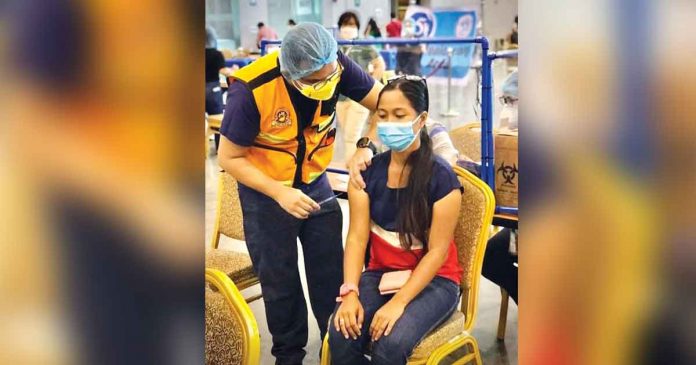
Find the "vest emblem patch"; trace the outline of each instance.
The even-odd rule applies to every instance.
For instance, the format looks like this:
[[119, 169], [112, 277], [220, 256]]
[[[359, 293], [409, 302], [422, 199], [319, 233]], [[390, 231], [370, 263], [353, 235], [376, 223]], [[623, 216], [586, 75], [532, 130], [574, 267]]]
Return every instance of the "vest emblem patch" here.
[[292, 125], [290, 114], [287, 109], [283, 108], [279, 108], [281, 109], [276, 110], [274, 116], [272, 123], [271, 122], [272, 127], [288, 127]]

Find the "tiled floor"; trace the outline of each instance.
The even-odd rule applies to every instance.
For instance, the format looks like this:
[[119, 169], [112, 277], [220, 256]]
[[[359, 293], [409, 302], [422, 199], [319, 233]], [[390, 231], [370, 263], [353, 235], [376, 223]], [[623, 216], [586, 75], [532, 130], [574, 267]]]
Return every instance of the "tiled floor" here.
[[[517, 307], [511, 299], [508, 314], [507, 332], [505, 342], [497, 342], [496, 336], [501, 298], [499, 287], [482, 277], [479, 296], [478, 313], [473, 333], [478, 342], [484, 363], [488, 365], [500, 365], [517, 364], [518, 343], [517, 338]], [[468, 81], [465, 86], [453, 85], [452, 90], [452, 108], [461, 114], [453, 118], [446, 118], [441, 115], [447, 108], [447, 86], [434, 83], [429, 84], [431, 118], [441, 122], [450, 129], [480, 119], [476, 105], [477, 85], [475, 72], [470, 72]], [[209, 245], [214, 222], [218, 170], [217, 159], [214, 155], [206, 159], [206, 245]], [[263, 300], [259, 300], [250, 304], [258, 323], [262, 341], [262, 364], [274, 364], [274, 358], [270, 355], [271, 339], [265, 319]], [[321, 343], [317, 325], [308, 306], [310, 322], [309, 340], [306, 348], [307, 354], [304, 364], [319, 364], [318, 354]], [[506, 76], [505, 63], [496, 61], [493, 66], [494, 84], [494, 100], [495, 101]], [[247, 251], [243, 242], [222, 238], [220, 248], [241, 251]], [[334, 161], [342, 161], [344, 157], [342, 135], [339, 131], [335, 145]], [[343, 236], [347, 235], [348, 217], [348, 203], [344, 200], [339, 200], [344, 214]], [[306, 296], [307, 291], [300, 245], [299, 246], [299, 266]], [[494, 102], [494, 120], [498, 120], [499, 103]], [[257, 294], [259, 289], [250, 287], [246, 296]]]

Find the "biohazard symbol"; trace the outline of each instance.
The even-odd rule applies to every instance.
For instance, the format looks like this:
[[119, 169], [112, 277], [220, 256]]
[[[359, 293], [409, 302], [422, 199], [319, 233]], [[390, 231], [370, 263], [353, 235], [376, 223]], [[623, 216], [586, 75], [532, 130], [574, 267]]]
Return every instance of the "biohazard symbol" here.
[[278, 109], [275, 113], [274, 120], [273, 118], [272, 125], [274, 127], [287, 127], [292, 125], [289, 113], [286, 109]]
[[515, 164], [511, 165], [505, 165], [502, 161], [500, 166], [497, 170], [498, 173], [502, 173], [502, 176], [505, 181], [502, 183], [505, 185], [509, 185], [514, 186], [516, 185], [513, 181], [518, 173], [519, 172]]

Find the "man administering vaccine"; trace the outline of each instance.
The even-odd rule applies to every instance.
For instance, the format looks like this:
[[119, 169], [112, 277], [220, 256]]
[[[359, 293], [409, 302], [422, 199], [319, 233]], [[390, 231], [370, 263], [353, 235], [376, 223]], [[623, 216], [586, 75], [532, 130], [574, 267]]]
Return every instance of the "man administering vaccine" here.
[[343, 279], [342, 214], [331, 188], [325, 171], [332, 159], [335, 134], [335, 106], [340, 93], [374, 111], [381, 86], [355, 63], [338, 51], [337, 43], [330, 33], [319, 24], [303, 23], [291, 29], [283, 40], [280, 51], [268, 54], [236, 72], [228, 91], [227, 104], [220, 132], [222, 136], [219, 151], [219, 165], [239, 181], [239, 193], [243, 212], [246, 243], [262, 288], [268, 325], [273, 338], [272, 354], [276, 357], [276, 364], [302, 364], [308, 335], [307, 309], [298, 268], [297, 238], [301, 241], [311, 305], [323, 339]]

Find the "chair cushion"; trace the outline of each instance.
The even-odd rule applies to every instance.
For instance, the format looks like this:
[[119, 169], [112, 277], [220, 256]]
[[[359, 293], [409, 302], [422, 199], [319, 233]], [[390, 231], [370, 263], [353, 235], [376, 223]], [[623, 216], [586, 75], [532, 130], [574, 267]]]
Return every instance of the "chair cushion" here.
[[242, 325], [233, 314], [232, 310], [221, 293], [212, 291], [208, 286], [205, 291], [205, 363], [210, 365], [217, 364], [241, 364], [243, 360], [243, 356], [244, 346], [242, 333]]
[[432, 352], [456, 336], [464, 333], [465, 317], [461, 311], [456, 310], [450, 318], [427, 335], [415, 348], [410, 358], [413, 359], [424, 359], [429, 357]]
[[217, 249], [213, 249], [206, 254], [205, 268], [213, 268], [221, 271], [228, 275], [233, 282], [238, 283], [254, 278], [255, 274], [253, 270], [252, 262], [249, 255], [245, 253], [228, 250]]
[[219, 212], [219, 232], [230, 238], [238, 240], [245, 240], [243, 224], [243, 213], [240, 198], [238, 192], [238, 183], [231, 175], [225, 172], [220, 173], [221, 184]]

